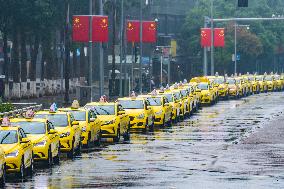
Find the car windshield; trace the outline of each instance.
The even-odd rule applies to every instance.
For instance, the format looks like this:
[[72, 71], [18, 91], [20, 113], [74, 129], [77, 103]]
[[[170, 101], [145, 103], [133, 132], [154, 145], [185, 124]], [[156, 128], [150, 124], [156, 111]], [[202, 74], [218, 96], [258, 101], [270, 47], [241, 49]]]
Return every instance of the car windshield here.
[[223, 84], [224, 83], [224, 79], [222, 78], [217, 78], [217, 80], [216, 78], [214, 82], [217, 84]]
[[150, 106], [161, 106], [162, 105], [161, 98], [162, 97], [150, 97], [146, 99], [149, 101]]
[[177, 100], [180, 100], [181, 96], [179, 92], [175, 92], [174, 94]]
[[183, 97], [186, 97], [187, 95], [187, 91], [185, 90], [181, 90], [181, 93]]
[[276, 76], [274, 77], [276, 80], [280, 80], [280, 76]]
[[233, 79], [229, 79], [227, 80], [228, 84], [235, 84], [235, 80]]
[[68, 112], [72, 112], [73, 115], [75, 120], [80, 121], [86, 121], [86, 112], [84, 111], [72, 111], [72, 110]]
[[203, 90], [208, 90], [209, 85], [206, 83], [201, 83], [197, 85], [197, 88]]
[[119, 102], [123, 108], [124, 109], [144, 109], [144, 105], [143, 100], [120, 100]]
[[168, 101], [169, 102], [173, 102], [173, 98], [172, 94], [164, 94]]
[[236, 78], [236, 83], [241, 84], [241, 80], [237, 79]]
[[68, 118], [66, 114], [37, 114], [36, 113], [35, 118], [43, 118], [47, 119], [56, 127], [67, 127], [68, 125]]
[[86, 109], [90, 109], [93, 110], [96, 115], [115, 115], [115, 106], [113, 105], [86, 105], [85, 107]]
[[15, 126], [18, 126], [22, 128], [26, 134], [44, 134], [46, 133], [46, 129], [45, 124], [44, 122], [32, 121], [34, 122], [22, 121], [20, 122], [12, 122], [11, 124]]
[[270, 76], [266, 76], [265, 79], [267, 81], [272, 81], [272, 77]]
[[17, 131], [12, 130], [14, 131], [1, 130], [3, 131], [0, 131], [0, 144], [13, 144], [18, 142], [18, 136]]
[[263, 81], [263, 77], [259, 76], [255, 78], [259, 80], [259, 81]]

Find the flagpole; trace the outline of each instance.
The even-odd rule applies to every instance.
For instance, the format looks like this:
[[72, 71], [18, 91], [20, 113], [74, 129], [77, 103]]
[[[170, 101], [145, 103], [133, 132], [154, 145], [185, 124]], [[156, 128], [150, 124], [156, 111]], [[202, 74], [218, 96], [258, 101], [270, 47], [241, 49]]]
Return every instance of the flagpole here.
[[124, 24], [123, 24], [124, 8], [124, 0], [121, 0], [121, 24], [120, 39], [120, 89], [119, 96], [122, 97], [123, 95], [122, 77], [123, 70], [122, 63], [122, 56], [123, 52], [122, 54], [123, 48], [122, 50], [123, 46], [122, 48], [123, 44], [123, 28]]
[[214, 36], [213, 29], [213, 23], [214, 25], [213, 20], [213, 0], [211, 0], [211, 76], [215, 75], [214, 74], [214, 46], [213, 39], [214, 41], [213, 34]]
[[90, 87], [90, 99], [91, 103], [93, 101], [93, 97], [92, 82], [92, 58], [93, 60], [92, 51], [92, 21], [93, 7], [93, 3], [92, 1], [94, 0], [89, 0], [89, 16], [90, 14], [89, 21], [89, 26], [90, 24], [89, 31], [89, 80], [88, 84]]
[[143, 58], [142, 53], [143, 52], [142, 49], [143, 46], [142, 41], [143, 35], [142, 30], [143, 30], [142, 26], [143, 28], [142, 21], [142, 0], [140, 0], [140, 57], [139, 72], [139, 80], [140, 94], [142, 94], [142, 56]]
[[[104, 95], [104, 68], [103, 49], [102, 42], [100, 42], [99, 45], [99, 55], [100, 59], [99, 60], [100, 76], [100, 96]], [[103, 15], [103, 5], [102, 0], [100, 0], [100, 15]]]

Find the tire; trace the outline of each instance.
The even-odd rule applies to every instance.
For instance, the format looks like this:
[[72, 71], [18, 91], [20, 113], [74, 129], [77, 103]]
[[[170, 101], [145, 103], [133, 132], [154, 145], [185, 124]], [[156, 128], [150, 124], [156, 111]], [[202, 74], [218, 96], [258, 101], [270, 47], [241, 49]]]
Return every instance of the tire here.
[[6, 166], [4, 163], [2, 168], [3, 170], [3, 174], [1, 178], [0, 179], [0, 187], [3, 188], [4, 188], [6, 181]]
[[78, 155], [82, 154], [81, 153], [82, 146], [82, 142], [80, 141], [78, 146], [76, 150], [75, 149], [75, 154]]
[[22, 180], [25, 176], [25, 168], [24, 161], [24, 157], [22, 157], [20, 168], [20, 172], [16, 174], [21, 178]]
[[88, 135], [88, 139], [87, 143], [84, 147], [88, 149], [91, 147], [91, 140], [90, 142], [91, 138], [91, 133], [89, 131]]
[[53, 159], [51, 149], [51, 145], [48, 150], [48, 156], [47, 163], [48, 167], [51, 167], [53, 163]]
[[29, 168], [27, 168], [27, 171], [28, 175], [33, 175], [34, 171], [34, 163], [33, 156], [32, 154], [31, 160], [31, 164]]
[[54, 157], [53, 161], [55, 164], [59, 164], [60, 162], [60, 143], [58, 149], [58, 154]]
[[119, 142], [120, 140], [120, 128], [118, 128], [117, 131], [117, 136], [113, 138], [114, 142]]
[[75, 158], [74, 157], [74, 144], [75, 140], [73, 137], [72, 147], [71, 151], [67, 152], [67, 157], [71, 159]]
[[124, 140], [125, 141], [129, 141], [130, 139], [130, 131], [128, 127], [126, 134], [125, 132], [123, 136]]

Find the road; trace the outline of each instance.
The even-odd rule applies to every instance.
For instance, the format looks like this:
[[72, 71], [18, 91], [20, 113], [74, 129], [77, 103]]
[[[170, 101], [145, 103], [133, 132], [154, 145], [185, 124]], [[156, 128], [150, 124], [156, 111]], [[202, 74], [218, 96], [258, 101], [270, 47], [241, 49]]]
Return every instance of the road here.
[[34, 176], [22, 182], [8, 177], [7, 188], [23, 187], [28, 188], [118, 188], [216, 188], [283, 188], [284, 184], [284, 132], [283, 121], [284, 93], [269, 93], [252, 96], [238, 100], [222, 101], [211, 107], [205, 107], [190, 118], [171, 127], [156, 129], [153, 133], [143, 134], [132, 134], [130, 143], [106, 144], [100, 148], [88, 152], [84, 152], [73, 160], [64, 159], [61, 164], [50, 169], [44, 169], [39, 165]]

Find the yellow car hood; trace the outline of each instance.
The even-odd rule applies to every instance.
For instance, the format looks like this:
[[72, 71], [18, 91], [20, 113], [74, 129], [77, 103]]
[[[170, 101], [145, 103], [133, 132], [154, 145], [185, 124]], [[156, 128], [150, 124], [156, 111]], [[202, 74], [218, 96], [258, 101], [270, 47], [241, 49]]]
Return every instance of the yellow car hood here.
[[161, 106], [160, 106], [151, 106], [154, 112], [158, 112], [163, 109], [162, 108]]
[[220, 88], [226, 88], [226, 85], [225, 84], [221, 84], [217, 87]]
[[55, 127], [55, 130], [59, 132], [57, 133], [61, 133], [59, 134], [63, 133], [70, 132], [70, 127]]
[[126, 114], [131, 115], [139, 115], [145, 112], [144, 111], [143, 109], [126, 109], [125, 112], [126, 110]]
[[31, 142], [35, 144], [45, 139], [45, 135], [43, 134], [27, 134], [28, 139], [32, 141]]
[[16, 143], [14, 144], [2, 144], [0, 145], [3, 149], [6, 155], [7, 154], [8, 154], [16, 150], [17, 150], [18, 146], [18, 144]]
[[201, 93], [203, 95], [205, 95], [210, 94], [209, 90], [202, 90]]
[[97, 115], [98, 118], [102, 121], [110, 121], [115, 119], [117, 117], [114, 115]]

